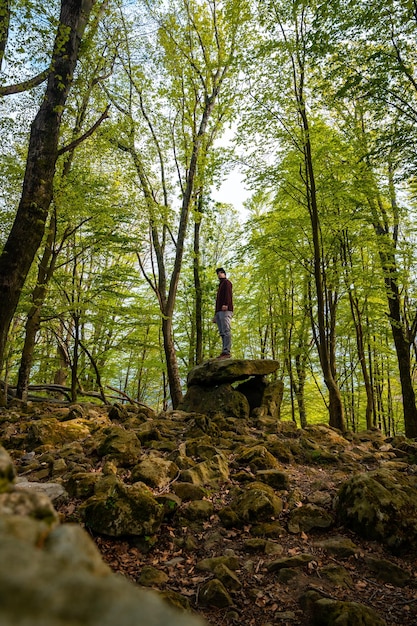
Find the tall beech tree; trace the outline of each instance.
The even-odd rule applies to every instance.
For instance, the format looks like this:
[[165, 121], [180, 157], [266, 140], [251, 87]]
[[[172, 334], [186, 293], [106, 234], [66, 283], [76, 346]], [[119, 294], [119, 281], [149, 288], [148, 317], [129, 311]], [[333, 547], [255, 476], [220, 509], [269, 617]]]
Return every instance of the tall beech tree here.
[[[314, 285], [314, 295], [311, 299], [312, 325], [324, 380], [328, 393], [329, 424], [342, 430], [345, 430], [344, 410], [335, 367], [335, 316], [338, 300], [336, 281], [329, 278], [336, 275], [333, 270], [326, 272], [325, 268], [334, 256], [328, 254], [324, 247], [322, 233], [323, 208], [320, 203], [314, 153], [312, 121], [314, 117], [309, 106], [309, 82], [315, 50], [311, 33], [315, 6], [307, 2], [284, 3], [279, 0], [271, 0], [265, 3], [258, 3], [264, 40], [260, 47], [258, 62], [263, 69], [263, 75], [257, 79], [255, 98], [257, 105], [272, 122], [272, 128], [279, 127], [279, 137], [295, 147], [299, 155], [299, 177], [295, 183], [296, 193], [301, 194], [310, 219]], [[276, 96], [264, 71], [265, 64], [271, 69], [267, 75], [282, 77], [281, 93]]]
[[[146, 66], [139, 70], [132, 62], [132, 44], [128, 42], [127, 57], [120, 57], [129, 81], [128, 93], [124, 101], [116, 94], [111, 97], [115, 105], [124, 116], [126, 133], [118, 141], [119, 148], [129, 154], [133, 161], [148, 213], [152, 263], [147, 265], [141, 250], [138, 250], [138, 260], [143, 273], [156, 296], [159, 303], [168, 379], [172, 404], [175, 408], [182, 400], [182, 390], [174, 341], [173, 318], [187, 235], [190, 213], [198, 201], [204, 178], [204, 165], [215, 135], [222, 127], [229, 115], [225, 113], [219, 116], [218, 109], [229, 111], [234, 95], [231, 85], [237, 70], [236, 62], [239, 39], [247, 17], [247, 3], [243, 0], [228, 0], [221, 4], [213, 0], [197, 2], [178, 0], [168, 9], [158, 9], [150, 2], [150, 15], [158, 29], [158, 49], [152, 53], [155, 65], [150, 65], [151, 72], [158, 68], [159, 78], [143, 76]], [[179, 207], [175, 207], [175, 194], [180, 196]]]
[[20, 202], [14, 222], [0, 258], [0, 367], [1, 367], [8, 331], [26, 278], [43, 237], [53, 191], [53, 181], [58, 153], [58, 142], [62, 116], [73, 78], [83, 33], [93, 7], [95, 0], [62, 0], [59, 19], [45, 94], [31, 127], [25, 174]]
[[[391, 3], [389, 12], [385, 3], [360, 3], [357, 11], [347, 13], [337, 1], [341, 19], [337, 29], [328, 29], [332, 46], [329, 80], [336, 98], [343, 102], [345, 123], [344, 128], [355, 142], [359, 163], [355, 164], [359, 185], [365, 196], [364, 212], [375, 231], [388, 308], [388, 316], [396, 352], [401, 385], [405, 430], [408, 437], [417, 437], [417, 409], [412, 372], [411, 349], [416, 337], [417, 323], [416, 309], [410, 313], [405, 306], [402, 261], [402, 236], [404, 224], [404, 215], [397, 197], [397, 187], [410, 173], [413, 178], [416, 165], [415, 157], [417, 109], [417, 83], [414, 73], [416, 57], [414, 42], [417, 32], [417, 16], [414, 3]], [[347, 55], [344, 37], [347, 32], [353, 40]], [[368, 37], [358, 34], [357, 27], [366, 30]]]
[[37, 334], [41, 324], [41, 310], [47, 295], [49, 284], [53, 276], [59, 255], [63, 248], [67, 239], [78, 226], [73, 226], [75, 218], [74, 213], [68, 219], [61, 238], [58, 232], [58, 225], [57, 213], [62, 213], [62, 206], [60, 206], [60, 199], [65, 192], [66, 182], [70, 175], [77, 148], [95, 131], [108, 115], [108, 106], [96, 122], [84, 132], [89, 109], [89, 104], [92, 97], [94, 87], [100, 82], [102, 75], [107, 75], [107, 64], [105, 58], [100, 55], [98, 62], [92, 67], [91, 72], [81, 83], [81, 93], [77, 93], [79, 103], [69, 143], [64, 147], [59, 149], [59, 154], [63, 156], [61, 163], [62, 167], [58, 169], [55, 179], [51, 215], [46, 236], [43, 243], [44, 249], [39, 262], [37, 280], [32, 295], [32, 304], [28, 314], [25, 330], [25, 338], [18, 378], [16, 394], [18, 398], [26, 399], [31, 367]]

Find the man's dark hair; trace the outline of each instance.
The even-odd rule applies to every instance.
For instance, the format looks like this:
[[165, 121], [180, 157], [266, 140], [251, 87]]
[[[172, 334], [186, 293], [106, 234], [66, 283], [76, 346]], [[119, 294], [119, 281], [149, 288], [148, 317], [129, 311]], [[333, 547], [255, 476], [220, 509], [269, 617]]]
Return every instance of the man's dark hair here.
[[216, 268], [216, 274], [217, 274], [221, 272], [226, 274], [226, 270], [225, 272], [224, 268], [223, 268], [219, 267], [221, 268]]

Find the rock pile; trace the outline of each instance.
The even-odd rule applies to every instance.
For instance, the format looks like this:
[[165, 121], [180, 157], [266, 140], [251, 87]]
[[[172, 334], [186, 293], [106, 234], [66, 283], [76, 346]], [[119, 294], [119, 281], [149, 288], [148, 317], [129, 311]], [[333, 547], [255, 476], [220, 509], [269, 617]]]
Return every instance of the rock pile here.
[[[0, 440], [6, 450], [0, 447], [0, 622], [11, 626], [122, 625], [197, 624], [195, 616], [175, 613], [142, 587], [156, 588], [165, 602], [200, 613], [216, 624], [348, 624], [413, 626], [417, 621], [417, 588], [414, 565], [417, 548], [417, 444], [402, 437], [386, 438], [378, 431], [344, 435], [324, 424], [297, 429], [294, 423], [276, 420], [265, 402], [265, 387], [259, 403], [251, 405], [247, 395], [244, 417], [225, 413], [224, 406], [208, 412], [177, 410], [158, 414], [145, 407], [116, 405], [112, 407], [29, 405], [25, 412], [12, 409], [0, 411]], [[197, 386], [204, 391], [245, 381], [265, 375], [248, 372], [238, 382], [231, 362], [206, 366], [207, 379], [198, 369], [190, 373], [189, 390]], [[112, 574], [82, 526], [86, 527], [107, 559], [137, 583], [133, 585]], [[123, 559], [119, 556], [120, 545], [125, 545]]]
[[4, 448], [0, 449], [0, 623], [9, 626], [67, 626], [113, 626], [117, 624], [121, 626], [164, 626], [169, 623], [178, 626], [196, 626], [203, 624], [197, 618], [177, 613], [153, 593], [147, 592], [116, 576], [103, 561], [95, 545], [89, 536], [78, 524], [59, 524], [58, 516], [49, 499], [42, 491], [17, 488], [14, 484], [14, 467]]

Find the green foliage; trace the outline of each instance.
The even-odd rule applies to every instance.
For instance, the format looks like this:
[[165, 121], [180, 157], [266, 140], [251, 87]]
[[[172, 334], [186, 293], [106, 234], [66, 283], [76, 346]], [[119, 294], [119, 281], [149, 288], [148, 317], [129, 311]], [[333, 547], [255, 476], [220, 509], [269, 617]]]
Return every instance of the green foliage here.
[[[32, 372], [32, 382], [51, 382], [61, 369], [67, 377], [74, 358], [76, 329], [86, 350], [79, 355], [78, 378], [84, 388], [98, 390], [92, 358], [106, 386], [117, 388], [130, 397], [160, 407], [167, 405], [166, 368], [161, 331], [165, 299], [173, 283], [180, 229], [185, 222], [184, 252], [173, 316], [175, 348], [182, 382], [193, 362], [195, 341], [194, 223], [200, 227], [199, 269], [202, 293], [203, 359], [218, 352], [218, 333], [211, 321], [217, 280], [213, 269], [224, 264], [234, 285], [233, 354], [237, 357], [278, 359], [285, 386], [282, 416], [298, 421], [325, 421], [328, 407], [317, 348], [317, 317], [309, 198], [305, 167], [305, 140], [294, 90], [294, 71], [301, 82], [308, 113], [320, 225], [321, 275], [324, 284], [328, 342], [336, 340], [334, 369], [350, 428], [366, 428], [365, 372], [371, 375], [375, 406], [373, 422], [391, 433], [403, 429], [398, 368], [388, 313], [387, 281], [394, 276], [399, 293], [400, 322], [413, 347], [416, 327], [416, 136], [417, 104], [415, 39], [417, 24], [410, 2], [265, 2], [178, 0], [96, 6], [63, 120], [60, 146], [65, 149], [91, 129], [110, 102], [109, 118], [73, 150], [61, 153], [54, 183], [53, 210], [58, 218], [53, 248], [60, 253], [43, 307]], [[47, 66], [58, 16], [58, 2], [14, 2], [2, 85], [28, 78]], [[18, 202], [31, 117], [44, 91], [40, 88], [1, 102], [0, 205], [1, 241], [6, 240]], [[236, 159], [244, 166], [252, 196], [247, 205], [248, 221], [228, 205], [211, 201], [210, 192], [227, 174]], [[11, 379], [15, 376], [37, 273], [35, 266], [29, 276], [10, 340], [9, 361]], [[188, 214], [182, 213], [195, 146], [199, 146]], [[237, 146], [222, 149], [218, 139], [236, 129]], [[217, 101], [202, 133], [201, 120], [211, 99]], [[359, 356], [360, 338], [366, 351]]]

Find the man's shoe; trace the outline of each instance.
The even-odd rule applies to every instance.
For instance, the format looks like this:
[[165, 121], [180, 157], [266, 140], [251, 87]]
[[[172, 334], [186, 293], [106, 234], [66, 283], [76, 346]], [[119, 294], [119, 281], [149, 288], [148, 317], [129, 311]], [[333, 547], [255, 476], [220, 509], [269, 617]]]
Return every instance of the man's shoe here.
[[224, 353], [220, 354], [217, 358], [217, 360], [226, 359], [227, 359], [231, 358], [231, 354], [229, 353]]

